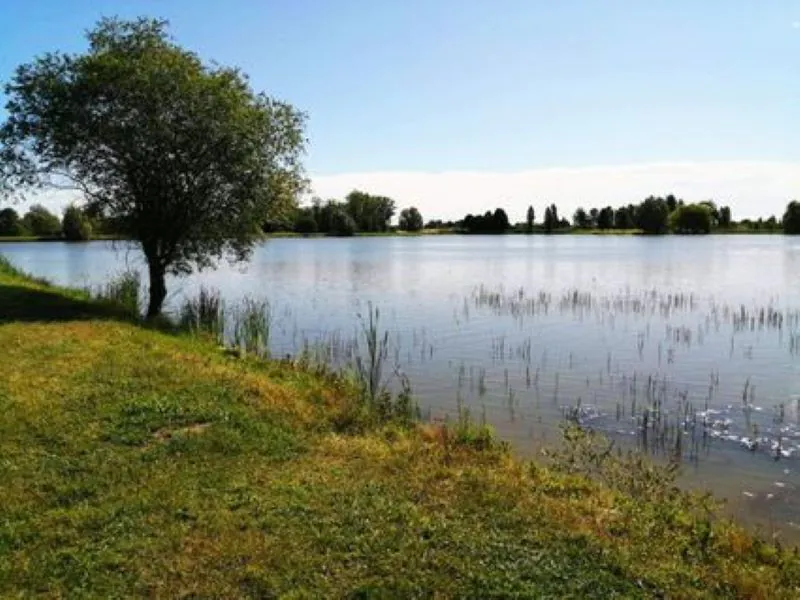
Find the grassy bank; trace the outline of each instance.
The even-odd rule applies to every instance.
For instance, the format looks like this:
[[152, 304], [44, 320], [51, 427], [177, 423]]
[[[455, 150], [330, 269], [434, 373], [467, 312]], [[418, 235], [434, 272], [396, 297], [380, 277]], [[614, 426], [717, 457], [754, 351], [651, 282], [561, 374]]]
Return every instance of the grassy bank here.
[[446, 597], [798, 597], [800, 562], [794, 555], [752, 538], [737, 527], [711, 517], [705, 502], [676, 491], [668, 473], [635, 459], [617, 459], [602, 450], [602, 441], [573, 432], [568, 451], [550, 466], [520, 462], [467, 421], [451, 426], [406, 424], [376, 419], [347, 379], [287, 361], [266, 362], [229, 353], [207, 341], [141, 326], [112, 304], [36, 281], [0, 263], [0, 596], [99, 597], [406, 597], [439, 595]]

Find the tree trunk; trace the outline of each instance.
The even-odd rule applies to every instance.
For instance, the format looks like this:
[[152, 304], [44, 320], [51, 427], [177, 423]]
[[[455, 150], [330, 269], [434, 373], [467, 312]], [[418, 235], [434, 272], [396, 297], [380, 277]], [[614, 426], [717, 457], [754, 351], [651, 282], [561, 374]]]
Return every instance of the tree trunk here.
[[165, 270], [157, 261], [151, 259], [148, 264], [149, 272], [149, 302], [147, 312], [147, 318], [153, 318], [160, 315], [166, 295]]

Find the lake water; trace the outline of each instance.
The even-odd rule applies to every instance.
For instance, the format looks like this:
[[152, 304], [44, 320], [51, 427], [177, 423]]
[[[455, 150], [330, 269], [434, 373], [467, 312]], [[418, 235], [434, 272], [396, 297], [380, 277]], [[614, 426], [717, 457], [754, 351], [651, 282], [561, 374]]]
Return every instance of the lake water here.
[[[391, 362], [410, 378], [415, 395], [431, 418], [454, 417], [462, 405], [477, 419], [485, 418], [522, 453], [531, 453], [556, 439], [565, 414], [663, 457], [679, 453], [685, 458], [685, 483], [709, 488], [729, 500], [732, 511], [767, 527], [780, 527], [782, 537], [796, 540], [800, 522], [800, 412], [800, 238], [773, 236], [640, 237], [636, 236], [517, 236], [511, 235], [328, 239], [275, 239], [260, 245], [247, 265], [230, 266], [169, 282], [171, 309], [204, 286], [219, 289], [230, 307], [245, 297], [268, 300], [272, 308], [272, 351], [282, 355], [313, 347], [338, 363], [346, 362], [369, 302], [381, 309], [380, 325], [391, 333]], [[0, 244], [0, 251], [19, 267], [60, 284], [95, 287], [128, 267], [147, 272], [136, 248], [102, 242], [83, 244], [38, 243]]]

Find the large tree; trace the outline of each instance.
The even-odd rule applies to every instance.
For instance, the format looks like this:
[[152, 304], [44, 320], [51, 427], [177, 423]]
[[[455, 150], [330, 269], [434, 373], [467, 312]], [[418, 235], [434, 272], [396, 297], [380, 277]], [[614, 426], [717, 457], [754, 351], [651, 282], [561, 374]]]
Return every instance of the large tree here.
[[259, 235], [260, 225], [292, 203], [304, 184], [300, 159], [305, 143], [303, 131], [305, 116], [289, 105], [253, 91], [246, 77], [237, 69], [204, 63], [197, 55], [179, 46], [168, 35], [166, 21], [145, 19], [130, 21], [103, 19], [88, 35], [89, 49], [81, 54], [49, 53], [19, 67], [6, 87], [8, 119], [0, 130], [0, 156], [7, 188], [72, 184], [83, 193], [90, 211], [119, 222], [127, 235], [140, 242], [150, 273], [148, 316], [160, 314], [166, 294], [165, 277], [211, 266], [220, 258], [246, 259]]

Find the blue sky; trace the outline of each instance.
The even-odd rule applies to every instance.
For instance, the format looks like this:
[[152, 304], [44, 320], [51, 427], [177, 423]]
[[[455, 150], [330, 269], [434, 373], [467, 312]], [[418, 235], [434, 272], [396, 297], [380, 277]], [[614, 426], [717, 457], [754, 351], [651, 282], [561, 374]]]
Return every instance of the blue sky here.
[[[466, 208], [505, 204], [520, 215], [526, 204], [556, 200], [568, 205], [631, 201], [650, 185], [652, 194], [676, 191], [690, 197], [710, 194], [729, 202], [743, 214], [776, 213], [792, 195], [800, 197], [800, 133], [800, 0], [575, 0], [562, 2], [538, 0], [356, 0], [206, 1], [39, 0], [3, 3], [0, 25], [0, 77], [6, 78], [15, 65], [49, 49], [82, 50], [82, 32], [103, 15], [168, 17], [177, 40], [206, 58], [242, 67], [251, 77], [254, 87], [289, 101], [308, 112], [310, 145], [306, 164], [319, 194], [334, 195], [354, 186], [397, 195], [401, 204], [418, 203], [432, 216], [458, 216]], [[640, 183], [625, 176], [634, 168]]]

